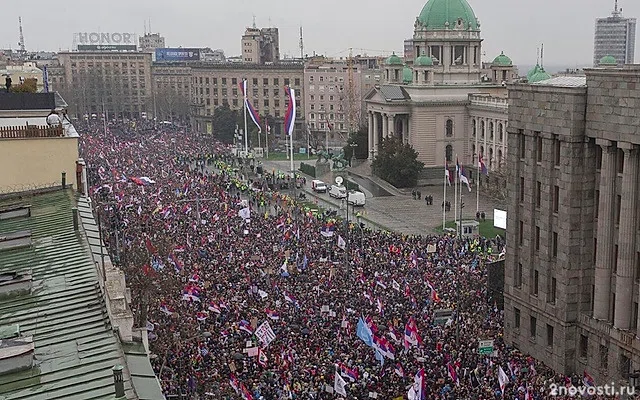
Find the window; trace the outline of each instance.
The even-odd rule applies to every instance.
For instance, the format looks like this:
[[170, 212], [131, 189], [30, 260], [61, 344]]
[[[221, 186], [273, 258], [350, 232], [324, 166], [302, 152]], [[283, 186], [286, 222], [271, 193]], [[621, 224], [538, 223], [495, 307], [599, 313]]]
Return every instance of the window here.
[[624, 161], [625, 157], [624, 152], [622, 149], [618, 148], [617, 151], [617, 158], [616, 156], [617, 164], [617, 172], [618, 174], [622, 174], [624, 169]]
[[608, 346], [600, 344], [599, 349], [599, 356], [601, 364], [601, 368], [604, 370], [608, 370]]
[[485, 138], [485, 124], [484, 120], [481, 120], [480, 129], [481, 140]]
[[548, 301], [549, 303], [554, 304], [556, 303], [557, 289], [557, 281], [555, 277], [552, 277], [550, 280], [549, 296]]
[[588, 336], [580, 334], [580, 338], [579, 349], [579, 354], [580, 358], [582, 358], [586, 359], [588, 356]]
[[535, 231], [535, 248], [536, 250], [540, 250], [540, 227], [538, 226], [536, 226]]
[[558, 253], [558, 234], [557, 232], [553, 232], [552, 237], [552, 255], [555, 259], [557, 257]]
[[210, 84], [210, 78], [206, 77], [205, 80], [205, 84], [208, 85]]
[[520, 309], [514, 307], [514, 327], [517, 329], [521, 328], [520, 327], [520, 322], [521, 316]]
[[524, 201], [525, 193], [525, 181], [524, 177], [520, 177], [520, 188], [519, 186], [520, 192], [520, 202], [522, 202]]
[[514, 285], [517, 289], [522, 287], [522, 278], [523, 268], [522, 263], [518, 263], [516, 266], [515, 274], [514, 279]]
[[295, 86], [300, 86], [300, 80], [299, 78], [295, 78], [294, 83]]
[[221, 78], [221, 84], [223, 85], [227, 85], [227, 78]]
[[446, 160], [447, 162], [451, 162], [452, 161], [453, 151], [452, 145], [448, 144], [446, 147]]
[[601, 170], [602, 164], [602, 147], [598, 145], [596, 147], [596, 170]]
[[536, 152], [537, 162], [542, 162], [542, 158], [543, 142], [542, 136], [540, 136], [540, 132], [536, 132]]
[[594, 238], [593, 251], [593, 262], [595, 263], [597, 259], [597, 238]]
[[263, 85], [268, 86], [269, 82], [268, 84], [269, 81], [268, 78], [263, 78]]
[[554, 186], [553, 205], [553, 211], [554, 213], [558, 213], [559, 211], [559, 203], [560, 189], [558, 185]]
[[553, 345], [554, 340], [553, 339], [554, 333], [554, 329], [552, 325], [547, 324], [546, 329], [547, 327], [547, 346], [552, 347]]
[[284, 81], [284, 86], [290, 86], [290, 80], [289, 78], [285, 78]]
[[522, 245], [523, 245], [524, 237], [524, 223], [521, 219], [519, 222], [519, 244]]
[[476, 132], [477, 124], [475, 119], [472, 119], [472, 137], [474, 137], [476, 136]]
[[232, 101], [232, 105], [235, 107], [239, 106], [238, 105], [238, 101], [237, 99], [233, 99]]
[[533, 285], [532, 289], [533, 291], [533, 295], [537, 296], [539, 293], [539, 272], [536, 270], [534, 270], [533, 273]]
[[630, 367], [630, 360], [627, 356], [623, 355], [620, 355], [620, 362], [619, 371], [622, 378], [626, 379], [629, 377]]
[[490, 122], [489, 125], [489, 139], [490, 141], [494, 141], [494, 126], [493, 122]]
[[595, 208], [594, 206], [595, 219], [597, 219], [599, 215], [599, 205], [600, 201], [599, 196], [600, 198], [600, 194], [599, 190], [596, 190], [595, 193]]
[[616, 245], [614, 245], [614, 251], [613, 258], [614, 256], [613, 263], [613, 273], [615, 273], [617, 272], [618, 262], [618, 255], [619, 247], [616, 243]]
[[273, 81], [273, 83], [275, 86], [279, 86], [279, 78], [274, 78]]
[[556, 135], [554, 139], [554, 165], [556, 166], [560, 166], [561, 148], [561, 143], [558, 136]]
[[258, 84], [258, 78], [253, 78], [252, 80], [252, 84], [255, 86], [259, 85]]
[[498, 124], [499, 142], [503, 143], [503, 124], [501, 123]]
[[449, 119], [448, 118], [445, 124], [445, 131], [446, 137], [452, 137], [453, 135], [453, 126], [454, 128], [453, 120]]
[[525, 158], [526, 148], [525, 144], [526, 142], [526, 138], [522, 129], [520, 129], [519, 132], [519, 150], [520, 158], [523, 159]]
[[217, 85], [218, 81], [217, 83], [217, 78], [212, 78], [213, 80], [213, 84], [216, 85]]
[[635, 267], [635, 279], [636, 281], [640, 281], [640, 252], [637, 252], [636, 254]]
[[310, 76], [309, 79], [310, 84], [312, 82], [314, 82], [314, 76]]
[[637, 332], [638, 325], [638, 302], [634, 302], [633, 308], [632, 321], [634, 327], [634, 331], [635, 329]]
[[541, 185], [542, 185], [540, 181], [537, 181], [536, 184], [536, 208], [540, 208], [541, 202], [541, 193], [542, 189]]
[[530, 335], [532, 339], [535, 339], [536, 335], [536, 329], [537, 321], [535, 317], [531, 316], [530, 319]]
[[616, 201], [616, 220], [618, 225], [620, 224], [621, 212], [621, 195], [618, 195]]

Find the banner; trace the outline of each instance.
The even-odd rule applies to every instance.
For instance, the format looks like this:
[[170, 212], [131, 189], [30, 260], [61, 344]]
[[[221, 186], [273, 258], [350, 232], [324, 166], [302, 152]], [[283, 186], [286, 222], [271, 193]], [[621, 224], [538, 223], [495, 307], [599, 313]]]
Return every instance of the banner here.
[[264, 321], [255, 331], [255, 335], [264, 345], [266, 348], [274, 339], [275, 341], [276, 336], [274, 332], [270, 326], [268, 321]]

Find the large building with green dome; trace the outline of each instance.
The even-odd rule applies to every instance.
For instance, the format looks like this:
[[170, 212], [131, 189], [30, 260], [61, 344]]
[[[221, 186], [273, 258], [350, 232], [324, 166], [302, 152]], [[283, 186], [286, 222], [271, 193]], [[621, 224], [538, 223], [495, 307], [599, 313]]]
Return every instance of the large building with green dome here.
[[405, 42], [405, 55], [392, 54], [383, 64], [383, 82], [370, 90], [365, 97], [369, 131], [369, 148], [370, 160], [375, 157], [382, 139], [395, 136], [412, 145], [419, 154], [419, 158], [428, 167], [441, 167], [445, 158], [452, 163], [457, 158], [465, 164], [475, 166], [479, 155], [483, 156], [485, 163], [490, 170], [497, 170], [505, 162], [507, 145], [507, 84], [517, 79], [517, 70], [507, 52], [502, 52], [483, 62], [481, 27], [480, 21], [467, 0], [428, 0], [415, 19], [413, 38]]

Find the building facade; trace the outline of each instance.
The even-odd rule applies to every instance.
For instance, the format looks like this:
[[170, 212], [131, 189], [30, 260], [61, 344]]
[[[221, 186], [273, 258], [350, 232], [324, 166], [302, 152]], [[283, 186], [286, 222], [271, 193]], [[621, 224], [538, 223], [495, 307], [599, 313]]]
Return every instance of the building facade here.
[[156, 48], [165, 48], [165, 38], [158, 33], [145, 33], [143, 36], [139, 37], [139, 48], [138, 46], [139, 51], [144, 52], [155, 53]]
[[480, 23], [466, 0], [428, 0], [415, 22], [413, 40], [404, 42], [413, 46], [414, 59], [404, 60], [394, 54], [385, 61], [383, 83], [373, 88], [366, 96], [369, 136], [369, 149], [370, 159], [374, 158], [383, 139], [395, 136], [412, 145], [419, 154], [419, 159], [428, 167], [441, 166], [445, 160], [453, 163], [457, 158], [462, 163], [476, 166], [478, 157], [482, 155], [488, 168], [495, 170], [503, 163], [507, 148], [506, 128], [507, 124], [507, 84], [515, 79], [515, 67], [510, 58], [503, 54], [497, 56], [489, 66], [490, 74], [483, 74], [480, 27]]
[[622, 16], [622, 9], [618, 9], [618, 5], [616, 0], [614, 10], [609, 17], [596, 19], [594, 39], [594, 66], [598, 66], [602, 58], [606, 56], [610, 56], [614, 57], [618, 65], [630, 64], [634, 63], [635, 42], [636, 28], [636, 18], [626, 18]]
[[505, 275], [505, 340], [549, 365], [557, 371], [568, 374], [586, 371], [595, 377], [596, 384], [629, 382], [629, 376], [640, 368], [640, 341], [638, 337], [640, 292], [640, 228], [639, 175], [640, 123], [636, 103], [640, 97], [640, 67], [634, 65], [623, 68], [610, 67], [585, 70], [586, 77], [559, 77], [529, 85], [512, 85], [509, 92], [508, 161], [510, 197], [508, 212]]
[[272, 65], [258, 65], [229, 63], [225, 64], [196, 63], [191, 66], [191, 102], [196, 124], [195, 128], [202, 132], [213, 133], [213, 116], [215, 108], [226, 103], [233, 110], [243, 110], [243, 99], [239, 84], [246, 78], [248, 97], [256, 111], [261, 115], [263, 125], [267, 120], [273, 134], [279, 135], [283, 130], [283, 123], [288, 104], [288, 99], [285, 92], [285, 86], [290, 86], [296, 90], [296, 128], [293, 136], [298, 137], [303, 134], [307, 134], [304, 118], [304, 65], [295, 63], [289, 64], [280, 63]]
[[184, 63], [153, 63], [151, 70], [151, 75], [153, 91], [153, 116], [163, 120], [182, 119], [186, 119], [189, 115], [191, 111], [191, 72], [190, 63], [182, 62]]
[[64, 71], [64, 95], [73, 106], [71, 112], [80, 116], [88, 114], [100, 114], [104, 112], [114, 117], [139, 117], [151, 111], [152, 107], [151, 59], [151, 53], [110, 51], [94, 52], [62, 52], [58, 54], [61, 67]]
[[279, 40], [279, 33], [278, 28], [258, 28], [254, 27], [247, 28], [242, 38], [242, 58], [244, 63], [256, 64], [275, 63], [280, 59]]

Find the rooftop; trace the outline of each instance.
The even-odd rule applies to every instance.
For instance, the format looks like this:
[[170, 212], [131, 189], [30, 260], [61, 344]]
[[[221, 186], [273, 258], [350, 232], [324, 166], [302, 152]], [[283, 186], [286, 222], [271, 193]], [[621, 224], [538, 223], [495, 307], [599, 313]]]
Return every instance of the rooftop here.
[[[0, 235], [21, 231], [31, 231], [33, 245], [11, 250], [0, 251], [0, 273], [30, 271], [33, 276], [33, 289], [28, 293], [0, 299], [0, 326], [18, 326], [23, 336], [32, 336], [35, 346], [33, 368], [0, 376], [0, 397], [4, 400], [26, 399], [41, 400], [63, 399], [68, 400], [115, 399], [112, 367], [117, 364], [125, 365], [125, 354], [117, 336], [112, 329], [98, 281], [98, 276], [82, 237], [73, 229], [72, 208], [76, 203], [71, 191], [59, 191], [34, 196], [27, 201], [31, 206], [31, 215], [7, 220], [0, 220]], [[128, 399], [136, 399], [129, 372], [124, 373], [126, 395]], [[15, 203], [15, 199], [1, 201], [0, 206]]]
[[586, 76], [559, 76], [553, 78], [533, 83], [531, 85], [540, 86], [546, 86], [569, 87], [586, 87]]

